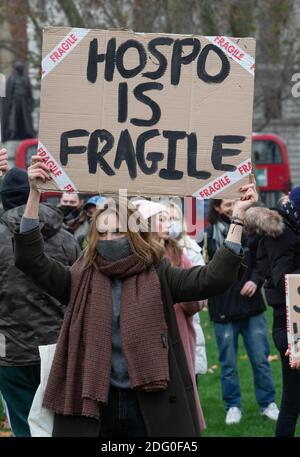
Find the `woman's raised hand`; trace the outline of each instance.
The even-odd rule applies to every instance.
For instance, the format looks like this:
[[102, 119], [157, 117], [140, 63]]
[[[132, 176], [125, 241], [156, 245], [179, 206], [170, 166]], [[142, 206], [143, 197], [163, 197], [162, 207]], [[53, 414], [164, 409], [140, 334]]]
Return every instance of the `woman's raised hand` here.
[[41, 157], [37, 155], [36, 155], [32, 157], [32, 159], [31, 164], [28, 169], [28, 175], [30, 187], [30, 189], [37, 191], [37, 184], [38, 180], [42, 180], [44, 182], [52, 180], [51, 173], [48, 167], [43, 161]]
[[250, 176], [250, 184], [242, 186], [239, 190], [242, 194], [239, 200], [236, 200], [233, 209], [233, 218], [238, 217], [243, 219], [245, 211], [255, 204], [258, 200], [258, 194], [257, 192], [255, 178], [252, 173]]

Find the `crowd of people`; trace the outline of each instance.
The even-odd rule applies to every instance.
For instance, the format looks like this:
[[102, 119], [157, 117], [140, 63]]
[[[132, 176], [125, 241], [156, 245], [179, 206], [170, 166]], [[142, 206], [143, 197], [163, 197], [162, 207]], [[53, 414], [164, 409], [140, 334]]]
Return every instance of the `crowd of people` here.
[[[201, 324], [201, 310], [207, 306], [214, 328], [221, 369], [220, 385], [225, 408], [225, 422], [228, 426], [241, 421], [243, 412], [237, 365], [238, 340], [241, 333], [252, 368], [255, 395], [261, 414], [274, 422], [275, 436], [293, 436], [300, 409], [299, 378], [298, 364], [289, 365], [285, 311], [284, 276], [288, 273], [300, 273], [300, 188], [296, 188], [272, 210], [260, 206], [254, 181], [240, 188], [240, 198], [236, 200], [211, 200], [207, 226], [201, 245], [188, 236], [181, 208], [173, 202], [164, 204], [141, 198], [118, 200], [98, 195], [91, 196], [85, 201], [81, 194], [63, 193], [57, 207], [41, 203], [37, 180], [51, 180], [51, 173], [40, 157], [34, 156], [27, 171], [16, 168], [8, 169], [6, 151], [0, 149], [0, 169], [3, 175], [1, 198], [4, 211], [0, 219], [0, 391], [14, 437], [31, 435], [28, 418], [40, 380], [41, 363], [38, 346], [56, 344], [54, 359], [43, 398], [43, 406], [53, 414], [52, 436], [149, 437], [153, 436], [198, 437], [206, 426], [201, 403], [201, 375], [207, 371], [205, 340]], [[275, 390], [268, 358], [269, 346], [262, 287], [269, 305], [274, 308], [273, 337], [282, 363], [282, 399], [279, 411], [275, 402]], [[132, 219], [139, 222], [133, 230]]]

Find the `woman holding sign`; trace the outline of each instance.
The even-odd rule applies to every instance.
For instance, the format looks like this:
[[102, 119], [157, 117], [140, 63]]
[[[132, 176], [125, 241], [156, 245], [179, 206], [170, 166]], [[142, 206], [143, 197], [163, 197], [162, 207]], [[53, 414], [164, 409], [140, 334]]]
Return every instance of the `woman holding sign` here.
[[[37, 189], [37, 179], [46, 181], [51, 179], [49, 168], [36, 155], [28, 171], [31, 189], [19, 233], [15, 234], [15, 264], [42, 288], [63, 303], [68, 304], [43, 402], [44, 406], [55, 413], [53, 436], [99, 436], [103, 437], [172, 436], [197, 437], [200, 433], [191, 379], [179, 334], [173, 305], [178, 302], [199, 300], [226, 290], [243, 272], [240, 242], [245, 211], [258, 200], [254, 183], [241, 187], [241, 198], [236, 202], [233, 212], [233, 219], [226, 241], [207, 266], [188, 269], [171, 267], [169, 261], [163, 258], [163, 250], [147, 230], [147, 223], [128, 202], [117, 204], [114, 200], [106, 201], [96, 212], [91, 223], [89, 244], [83, 256], [69, 269], [45, 255], [38, 225], [38, 211], [39, 193]], [[136, 231], [133, 221], [139, 219], [141, 225]]]

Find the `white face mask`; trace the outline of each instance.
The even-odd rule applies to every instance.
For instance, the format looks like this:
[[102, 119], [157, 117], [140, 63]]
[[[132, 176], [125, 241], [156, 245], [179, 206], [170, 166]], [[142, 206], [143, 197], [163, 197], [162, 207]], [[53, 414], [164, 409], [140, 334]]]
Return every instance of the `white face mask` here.
[[182, 226], [180, 221], [172, 221], [170, 225], [169, 232], [169, 234], [170, 238], [175, 239], [179, 238], [182, 232]]

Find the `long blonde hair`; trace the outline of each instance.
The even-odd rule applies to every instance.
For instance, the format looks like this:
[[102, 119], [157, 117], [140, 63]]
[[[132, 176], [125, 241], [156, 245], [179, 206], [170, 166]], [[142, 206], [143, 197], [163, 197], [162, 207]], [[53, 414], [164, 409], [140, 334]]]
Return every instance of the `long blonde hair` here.
[[[131, 204], [127, 199], [120, 200], [120, 202], [112, 198], [107, 198], [95, 212], [92, 218], [88, 238], [89, 240], [84, 252], [84, 257], [88, 268], [93, 264], [98, 254], [96, 246], [97, 242], [100, 238], [97, 228], [97, 218], [105, 211], [115, 213], [119, 221], [119, 225], [126, 230], [127, 237], [132, 250], [144, 263], [147, 267], [160, 262], [163, 257], [164, 253], [162, 246], [153, 238], [151, 233], [148, 228], [148, 224], [143, 218], [134, 205]], [[135, 214], [134, 218], [139, 219], [139, 231], [131, 231], [128, 225], [129, 218]]]

